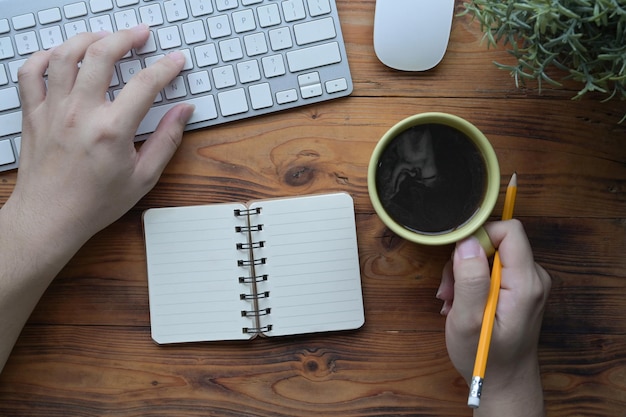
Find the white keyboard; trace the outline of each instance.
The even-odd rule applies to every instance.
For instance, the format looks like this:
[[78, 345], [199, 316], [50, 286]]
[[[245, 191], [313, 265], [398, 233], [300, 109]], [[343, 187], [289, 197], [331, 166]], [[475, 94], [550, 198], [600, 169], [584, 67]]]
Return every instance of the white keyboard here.
[[170, 51], [181, 50], [187, 57], [183, 71], [160, 93], [137, 131], [137, 140], [143, 139], [154, 130], [165, 112], [179, 102], [193, 103], [197, 107], [185, 130], [196, 129], [345, 96], [352, 92], [352, 82], [338, 16], [334, 0], [13, 0], [0, 0], [0, 171], [18, 168], [21, 139], [21, 107], [16, 73], [32, 52], [50, 48], [81, 32], [106, 30], [113, 31], [143, 23], [151, 27], [150, 39], [142, 48], [134, 50], [117, 64], [107, 97], [111, 101], [133, 75]]

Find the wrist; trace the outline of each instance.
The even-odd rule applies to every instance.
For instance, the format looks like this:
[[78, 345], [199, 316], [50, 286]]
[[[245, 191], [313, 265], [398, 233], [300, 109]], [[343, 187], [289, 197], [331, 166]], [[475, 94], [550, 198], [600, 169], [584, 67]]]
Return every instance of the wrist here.
[[536, 355], [530, 355], [527, 360], [518, 362], [505, 372], [487, 371], [483, 385], [480, 403], [480, 407], [474, 411], [474, 417], [490, 417], [506, 415], [508, 417], [544, 417], [545, 413], [539, 364]]

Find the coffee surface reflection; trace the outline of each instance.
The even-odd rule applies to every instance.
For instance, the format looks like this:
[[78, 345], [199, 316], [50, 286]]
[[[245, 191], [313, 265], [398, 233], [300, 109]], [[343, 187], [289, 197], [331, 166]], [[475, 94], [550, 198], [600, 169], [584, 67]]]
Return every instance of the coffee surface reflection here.
[[471, 139], [458, 130], [447, 125], [431, 123], [412, 127], [402, 132], [389, 143], [382, 153], [376, 173], [376, 186], [382, 205], [393, 219], [404, 227], [415, 232], [425, 234], [443, 234], [456, 229], [470, 220], [479, 209], [486, 191], [487, 182], [486, 164], [478, 149]]

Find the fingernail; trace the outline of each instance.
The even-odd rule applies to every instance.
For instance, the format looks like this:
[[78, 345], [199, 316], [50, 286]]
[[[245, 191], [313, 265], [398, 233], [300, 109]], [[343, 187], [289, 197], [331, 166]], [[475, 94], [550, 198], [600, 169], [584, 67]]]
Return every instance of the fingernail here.
[[182, 52], [178, 51], [174, 51], [172, 52], [167, 54], [166, 56], [173, 60], [177, 63], [179, 64], [184, 63], [185, 59], [186, 59], [184, 54]]
[[440, 311], [440, 313], [442, 316], [446, 316], [449, 312], [450, 308], [450, 303], [447, 301], [445, 301]]
[[182, 122], [186, 124], [189, 120], [193, 114], [195, 110], [195, 105], [187, 104], [183, 110], [182, 112], [181, 110], [180, 116], [181, 122]]
[[140, 24], [135, 26], [131, 28], [130, 29], [130, 30], [138, 32], [140, 32], [148, 30], [148, 26], [146, 24], [142, 23]]
[[475, 258], [481, 255], [482, 248], [478, 240], [474, 237], [470, 237], [458, 243], [456, 249], [458, 256], [462, 259], [470, 259]]

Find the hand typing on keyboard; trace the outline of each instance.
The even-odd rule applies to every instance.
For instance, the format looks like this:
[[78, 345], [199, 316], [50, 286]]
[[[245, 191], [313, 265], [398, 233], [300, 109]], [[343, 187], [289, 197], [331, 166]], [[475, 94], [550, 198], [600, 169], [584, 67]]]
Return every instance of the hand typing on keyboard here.
[[[17, 183], [13, 193], [0, 211], [0, 285], [3, 289], [0, 299], [0, 316], [14, 319], [0, 321], [0, 369], [4, 364], [21, 328], [47, 285], [74, 253], [94, 234], [121, 216], [152, 188], [180, 143], [184, 127], [194, 111], [193, 106], [184, 103], [173, 106], [163, 117], [159, 125], [137, 152], [134, 143], [135, 132], [156, 96], [183, 68], [185, 57], [179, 52], [170, 53], [134, 76], [112, 102], [105, 99], [114, 64], [132, 48], [138, 48], [146, 42], [150, 32], [144, 25], [110, 34], [104, 33], [82, 33], [53, 49], [34, 53], [19, 71], [20, 96], [23, 104], [23, 121], [21, 163]], [[48, 75], [47, 89], [43, 76], [46, 70]]]
[[116, 63], [105, 96], [113, 102], [128, 82], [139, 72], [173, 50], [177, 50], [185, 55], [182, 71], [155, 96], [153, 103], [135, 132], [136, 140], [142, 140], [152, 133], [165, 113], [180, 102], [195, 105], [195, 109], [184, 130], [198, 129], [347, 96], [352, 92], [352, 82], [335, 0], [327, 0], [54, 0], [2, 1], [2, 13], [0, 17], [0, 172], [18, 168], [22, 137], [21, 132], [22, 104], [19, 99], [17, 76], [19, 69], [34, 52], [53, 48], [81, 33], [129, 29], [140, 24], [150, 26], [147, 42], [126, 54]]

